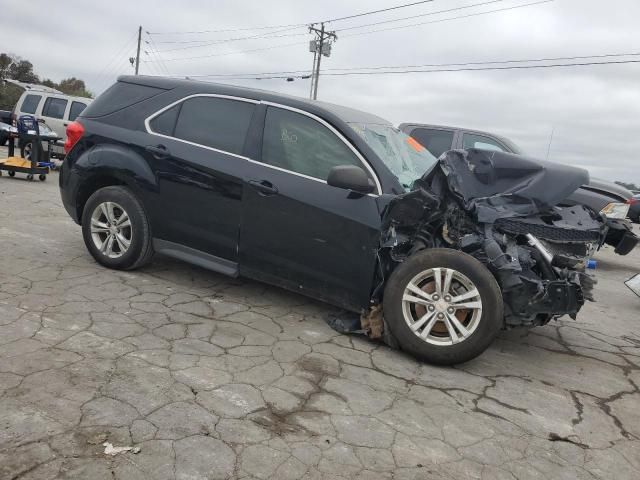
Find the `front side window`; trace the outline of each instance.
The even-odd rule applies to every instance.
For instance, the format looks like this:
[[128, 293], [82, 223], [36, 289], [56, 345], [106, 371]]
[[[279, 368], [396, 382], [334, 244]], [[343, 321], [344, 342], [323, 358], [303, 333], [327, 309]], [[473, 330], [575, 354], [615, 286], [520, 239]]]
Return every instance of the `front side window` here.
[[39, 103], [42, 97], [39, 95], [33, 95], [31, 94], [26, 96], [23, 102], [21, 109], [21, 113], [31, 114], [35, 114]]
[[[181, 105], [173, 136], [187, 141], [236, 154], [241, 154], [254, 110], [254, 104], [242, 101], [203, 96], [186, 99]], [[171, 124], [168, 117], [167, 124]]]
[[70, 109], [69, 118], [70, 121], [74, 121], [84, 110], [87, 106], [87, 105], [81, 102], [73, 101]]
[[50, 97], [46, 100], [42, 111], [42, 115], [48, 117], [56, 119], [63, 119], [68, 100]]
[[497, 151], [505, 152], [506, 150], [500, 145], [497, 142], [486, 136], [468, 133], [464, 133], [463, 138], [463, 148], [466, 150], [471, 148], [475, 148], [484, 150]]
[[422, 145], [417, 141], [391, 125], [379, 124], [369, 124], [353, 123], [349, 124], [369, 145], [406, 190], [410, 190], [415, 180], [421, 178], [438, 160]]
[[343, 165], [355, 165], [363, 168], [362, 163], [350, 148], [328, 128], [317, 121], [305, 115], [275, 107], [268, 107], [266, 116], [263, 139], [262, 160], [268, 164], [311, 177], [326, 181], [330, 171], [333, 167]]
[[452, 149], [453, 144], [454, 132], [450, 130], [431, 129], [423, 128], [416, 128], [411, 132], [411, 136], [417, 140], [422, 145], [433, 155], [436, 157], [440, 157], [444, 152]]

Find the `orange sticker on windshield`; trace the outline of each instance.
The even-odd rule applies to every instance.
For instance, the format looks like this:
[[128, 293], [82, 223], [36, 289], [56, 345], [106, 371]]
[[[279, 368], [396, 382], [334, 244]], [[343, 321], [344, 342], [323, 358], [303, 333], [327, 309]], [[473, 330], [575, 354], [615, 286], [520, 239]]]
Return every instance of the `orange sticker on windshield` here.
[[421, 152], [426, 148], [423, 146], [416, 140], [412, 137], [408, 136], [406, 140], [409, 145], [414, 148], [417, 152]]

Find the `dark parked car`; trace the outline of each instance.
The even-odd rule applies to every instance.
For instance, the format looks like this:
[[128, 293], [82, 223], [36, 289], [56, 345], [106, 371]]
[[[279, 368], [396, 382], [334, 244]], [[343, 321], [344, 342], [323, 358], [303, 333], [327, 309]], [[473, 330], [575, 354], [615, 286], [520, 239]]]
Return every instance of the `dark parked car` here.
[[347, 108], [262, 91], [191, 81], [139, 76], [122, 78], [91, 104], [67, 130], [66, 156], [59, 179], [63, 203], [70, 216], [81, 225], [86, 247], [98, 262], [112, 269], [134, 269], [147, 263], [157, 251], [230, 276], [247, 276], [323, 300], [360, 314], [373, 336], [388, 335], [405, 350], [431, 362], [447, 364], [465, 361], [482, 353], [503, 326], [539, 326], [562, 314], [576, 315], [586, 299], [591, 299], [592, 279], [585, 271], [585, 261], [602, 242], [603, 229], [598, 217], [583, 207], [561, 208], [554, 206], [588, 180], [587, 171], [505, 153], [490, 156], [481, 149], [451, 151], [438, 160], [422, 146], [381, 118]]
[[630, 206], [629, 213], [629, 218], [636, 223], [640, 223], [640, 194], [635, 194], [629, 202]]
[[[615, 252], [621, 255], [626, 255], [638, 244], [638, 238], [633, 232], [630, 224], [626, 219], [629, 209], [629, 202], [633, 193], [623, 187], [612, 182], [595, 178], [591, 178], [588, 184], [582, 186], [560, 203], [567, 206], [579, 204], [606, 215], [608, 230], [605, 242], [615, 248]], [[398, 127], [404, 132], [413, 137], [430, 151], [434, 156], [438, 157], [447, 150], [477, 148], [492, 151], [505, 152], [523, 155], [522, 150], [512, 141], [504, 137], [494, 134], [481, 131], [434, 125], [407, 123], [403, 123]]]
[[10, 111], [0, 110], [0, 146], [4, 146], [7, 142], [12, 126], [12, 115]]

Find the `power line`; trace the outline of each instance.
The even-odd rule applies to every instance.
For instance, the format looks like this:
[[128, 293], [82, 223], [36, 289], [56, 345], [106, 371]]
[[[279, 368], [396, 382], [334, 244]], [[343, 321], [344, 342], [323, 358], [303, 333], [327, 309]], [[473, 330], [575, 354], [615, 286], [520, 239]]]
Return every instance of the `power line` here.
[[[472, 62], [450, 63], [392, 66], [356, 67], [333, 68], [325, 70], [328, 71], [370, 70], [412, 68], [441, 67], [463, 66], [484, 65], [500, 64], [523, 63], [528, 63], [548, 61], [560, 61], [579, 60], [597, 58], [626, 57], [627, 56], [640, 56], [640, 52], [633, 52], [629, 53], [616, 53], [577, 56], [538, 58], [534, 59], [510, 60], [490, 61]], [[301, 71], [296, 72], [279, 72], [282, 73], [300, 73]]]
[[192, 45], [162, 50], [159, 50], [159, 53], [183, 50], [189, 49], [206, 47], [214, 45], [239, 41], [258, 39], [263, 39], [278, 38], [300, 36], [305, 36], [309, 34], [307, 32], [301, 33], [284, 34], [280, 35], [277, 33], [289, 31], [292, 29], [287, 29], [285, 30], [279, 30], [270, 33], [248, 36], [214, 40], [207, 41], [198, 45]]
[[[135, 43], [137, 35], [137, 32], [129, 38], [129, 39], [112, 59], [104, 65], [104, 67], [93, 77], [98, 90], [110, 76], [114, 76], [114, 72], [116, 77], [121, 70], [122, 57], [129, 48], [135, 48]], [[127, 60], [126, 64], [129, 64], [128, 59]]]
[[[517, 65], [498, 67], [465, 68], [447, 69], [419, 70], [390, 71], [358, 72], [325, 73], [324, 76], [359, 76], [374, 75], [397, 74], [426, 73], [456, 72], [469, 71], [497, 71], [510, 70], [533, 69], [580, 67], [601, 65], [628, 64], [640, 64], [640, 60], [627, 60], [623, 61], [588, 62], [580, 63], [549, 64], [543, 65]], [[306, 78], [303, 76], [298, 75], [294, 76], [246, 77], [227, 77], [228, 79], [243, 80], [262, 80], [271, 79]]]
[[180, 57], [165, 59], [166, 62], [173, 61], [182, 61], [224, 56], [255, 52], [287, 47], [301, 45], [308, 45], [308, 42], [295, 42], [284, 44], [276, 45], [254, 49], [238, 51], [231, 52], [217, 53], [205, 55], [189, 57]]
[[[496, 61], [452, 63], [446, 64], [428, 64], [409, 66], [391, 66], [361, 67], [338, 69], [327, 69], [326, 72], [334, 71], [335, 73], [324, 73], [324, 75], [338, 76], [359, 75], [370, 75], [404, 73], [428, 73], [437, 72], [495, 70], [520, 69], [583, 66], [634, 63], [640, 63], [640, 60], [607, 61], [603, 62], [561, 63], [537, 65], [508, 65], [515, 63], [528, 63], [548, 61], [576, 60], [630, 56], [640, 56], [640, 52], [626, 53], [582, 56], [558, 57]], [[309, 70], [254, 73], [216, 74], [188, 76], [192, 78], [227, 78], [231, 79], [246, 78], [256, 79], [261, 78], [265, 79], [274, 78], [290, 78], [292, 74], [305, 73]], [[476, 66], [480, 65], [507, 65], [502, 67], [497, 66], [482, 68], [443, 68], [443, 67]], [[380, 69], [401, 69], [406, 69], [401, 71], [396, 70], [374, 71]], [[438, 69], [425, 70], [419, 68], [436, 67]], [[295, 78], [301, 78], [305, 76], [294, 75]], [[348, 70], [344, 72], [335, 72], [337, 70]], [[373, 71], [361, 71], [363, 70], [375, 70]]]
[[180, 40], [162, 41], [158, 41], [157, 44], [192, 44], [197, 43], [202, 44], [212, 42], [216, 42], [231, 41], [273, 36], [278, 33], [286, 32], [299, 29], [305, 27], [306, 29], [306, 25], [303, 25], [303, 27], [298, 26], [275, 30], [254, 35], [241, 37], [236, 38], [234, 37], [219, 39], [210, 39], [188, 40]]
[[278, 25], [255, 27], [234, 28], [224, 29], [211, 30], [189, 31], [158, 32], [151, 32], [147, 31], [148, 34], [157, 36], [166, 35], [166, 36], [173, 35], [199, 34], [218, 33], [225, 33], [243, 31], [263, 30], [284, 28], [291, 27], [305, 27], [309, 24], [305, 23], [300, 23], [296, 24], [290, 24]]
[[347, 16], [332, 19], [324, 20], [321, 22], [313, 22], [316, 23], [327, 23], [340, 21], [350, 19], [357, 18], [370, 15], [399, 9], [427, 3], [431, 3], [435, 0], [423, 0], [405, 4], [399, 5], [382, 9], [364, 12]]
[[556, 0], [539, 0], [539, 1], [503, 8], [474, 13], [441, 19], [399, 26], [373, 30], [364, 32], [360, 32], [346, 35], [341, 35], [340, 39], [370, 34], [401, 29], [408, 28], [430, 24], [440, 23], [449, 21], [462, 19], [495, 13], [533, 6], [552, 2]]
[[384, 24], [392, 23], [406, 20], [410, 20], [422, 17], [437, 15], [443, 13], [449, 13], [454, 11], [458, 11], [476, 7], [489, 5], [491, 4], [504, 2], [506, 0], [492, 0], [479, 3], [441, 10], [429, 12], [427, 13], [394, 19], [385, 20], [377, 22], [366, 24], [342, 28], [341, 28], [336, 31], [340, 32]]
[[304, 27], [313, 24], [325, 22], [326, 23], [333, 22], [375, 14], [427, 3], [430, 3], [436, 0], [424, 0], [382, 9], [364, 12], [347, 16], [332, 19], [315, 21], [304, 23], [251, 27], [236, 28], [209, 30], [189, 31], [155, 32], [146, 31], [150, 35], [177, 35], [196, 34], [219, 33], [223, 33], [243, 31], [264, 30], [293, 27]]
[[152, 52], [159, 61], [162, 67], [166, 73], [167, 75], [171, 75], [167, 66], [162, 57], [158, 52], [158, 50], [154, 41], [152, 37], [147, 34], [147, 36], [148, 40], [145, 40], [145, 43], [151, 47]]
[[[413, 27], [423, 25], [434, 23], [439, 23], [467, 18], [521, 8], [552, 2], [556, 0], [540, 0], [535, 2], [498, 9], [475, 13], [466, 15], [456, 16], [438, 20], [394, 27], [350, 34], [341, 36], [341, 38], [347, 38], [390, 30], [394, 30]], [[178, 57], [165, 59], [166, 62], [173, 61], [181, 61], [196, 60], [200, 59], [239, 54], [256, 52], [302, 45], [307, 45], [307, 41], [290, 43], [233, 52], [216, 53], [189, 57]]]

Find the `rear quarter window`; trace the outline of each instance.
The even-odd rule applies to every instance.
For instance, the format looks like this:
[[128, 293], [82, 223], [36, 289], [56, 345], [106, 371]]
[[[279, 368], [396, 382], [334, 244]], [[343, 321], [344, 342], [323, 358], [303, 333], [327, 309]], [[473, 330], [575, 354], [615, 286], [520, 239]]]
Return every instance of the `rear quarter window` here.
[[142, 85], [133, 84], [119, 81], [114, 84], [89, 105], [83, 113], [83, 117], [92, 118], [99, 117], [111, 114], [125, 108], [143, 101], [165, 91], [165, 90], [158, 88]]
[[73, 121], [85, 110], [87, 106], [86, 104], [81, 102], [73, 101], [70, 109], [69, 116], [69, 121]]

